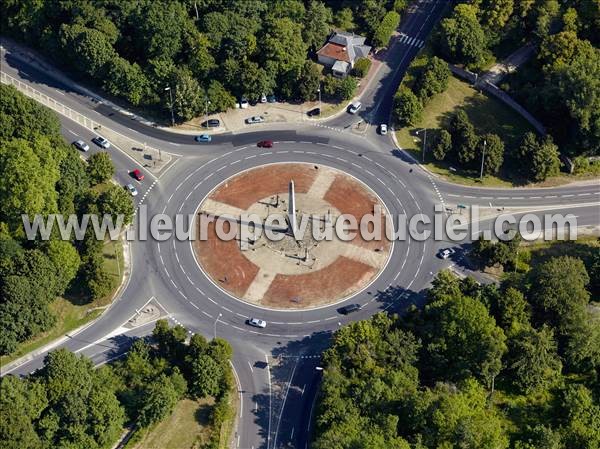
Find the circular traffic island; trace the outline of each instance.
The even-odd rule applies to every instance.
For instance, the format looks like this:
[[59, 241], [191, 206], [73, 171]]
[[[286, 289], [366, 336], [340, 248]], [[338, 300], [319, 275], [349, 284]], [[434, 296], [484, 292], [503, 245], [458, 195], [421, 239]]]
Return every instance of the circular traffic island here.
[[385, 237], [385, 228], [391, 226], [391, 217], [386, 207], [372, 189], [348, 174], [328, 166], [303, 163], [276, 163], [246, 170], [226, 180], [212, 190], [199, 205], [196, 222], [198, 237], [194, 242], [194, 252], [199, 265], [206, 276], [223, 291], [237, 299], [262, 307], [276, 309], [308, 309], [340, 302], [360, 292], [375, 280], [387, 264], [392, 250], [392, 242]]

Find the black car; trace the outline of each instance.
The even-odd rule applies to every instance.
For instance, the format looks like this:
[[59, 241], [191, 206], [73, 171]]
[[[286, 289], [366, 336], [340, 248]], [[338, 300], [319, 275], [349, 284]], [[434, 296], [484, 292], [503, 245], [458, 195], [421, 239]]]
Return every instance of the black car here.
[[352, 313], [361, 309], [361, 306], [358, 304], [349, 304], [349, 305], [339, 308], [338, 311], [341, 314], [346, 315]]
[[205, 128], [215, 128], [220, 126], [220, 120], [216, 119], [210, 119], [201, 123], [201, 126]]
[[308, 116], [311, 117], [315, 116], [320, 115], [321, 111], [320, 108], [316, 108], [309, 110], [307, 113]]

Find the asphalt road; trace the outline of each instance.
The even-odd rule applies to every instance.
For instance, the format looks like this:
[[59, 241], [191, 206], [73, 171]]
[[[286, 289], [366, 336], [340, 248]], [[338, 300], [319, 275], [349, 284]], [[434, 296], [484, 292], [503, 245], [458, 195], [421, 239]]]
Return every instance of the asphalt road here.
[[[461, 255], [469, 243], [411, 239], [395, 242], [390, 261], [379, 277], [365, 291], [345, 301], [363, 304], [362, 310], [348, 317], [337, 313], [338, 304], [312, 310], [294, 312], [262, 309], [234, 299], [206, 278], [197, 265], [189, 242], [172, 239], [163, 241], [131, 241], [131, 274], [124, 289], [111, 307], [93, 324], [62, 342], [62, 346], [90, 357], [97, 365], [124, 355], [132, 340], [151, 332], [152, 323], [126, 332], [120, 328], [149, 300], [158, 301], [171, 321], [208, 336], [217, 335], [231, 341], [235, 352], [233, 363], [240, 392], [239, 425], [235, 436], [237, 448], [272, 449], [282, 447], [306, 448], [309, 442], [311, 421], [320, 374], [317, 368], [332, 331], [351, 321], [365, 318], [381, 310], [401, 310], [409, 304], [422, 300], [422, 292], [440, 269], [461, 264], [463, 259], [442, 260], [434, 256], [442, 247], [455, 247]], [[425, 39], [442, 13], [444, 1], [421, 1], [405, 16], [399, 31], [414, 39], [399, 41], [390, 51], [392, 63], [386, 63], [362, 97], [363, 108], [357, 116], [343, 114], [325, 123], [328, 127], [302, 124], [286, 130], [284, 125], [265, 127], [252, 133], [218, 135], [210, 145], [195, 145], [193, 136], [171, 133], [117, 112], [76, 87], [53, 69], [9, 50], [2, 49], [2, 71], [18, 79], [106, 127], [174, 155], [171, 165], [154, 183], [148, 178], [137, 186], [136, 205], [146, 204], [149, 216], [162, 212], [172, 215], [178, 213], [193, 214], [202, 198], [219, 183], [242, 170], [270, 163], [297, 161], [330, 166], [341, 170], [368, 184], [381, 198], [392, 214], [431, 214], [436, 204], [476, 204], [495, 209], [521, 207], [520, 214], [530, 209], [538, 216], [550, 210], [574, 213], [580, 225], [598, 226], [600, 222], [598, 205], [600, 190], [598, 183], [546, 189], [484, 189], [459, 186], [433, 178], [404, 153], [395, 149], [388, 136], [380, 136], [373, 125], [361, 136], [349, 129], [358, 118], [372, 125], [388, 121], [393, 94], [407, 67], [418, 51], [418, 42]], [[117, 169], [116, 180], [124, 185], [132, 181], [129, 172], [134, 166], [128, 157], [114, 148], [109, 150]], [[94, 133], [65, 118], [61, 119], [66, 140], [81, 138], [89, 142]], [[10, 370], [14, 374], [28, 373], [42, 366], [43, 353]], [[247, 327], [244, 320], [255, 315], [270, 323], [264, 330]], [[265, 139], [276, 141], [273, 149], [257, 149], [256, 142]], [[482, 229], [490, 226], [489, 220], [483, 220]]]

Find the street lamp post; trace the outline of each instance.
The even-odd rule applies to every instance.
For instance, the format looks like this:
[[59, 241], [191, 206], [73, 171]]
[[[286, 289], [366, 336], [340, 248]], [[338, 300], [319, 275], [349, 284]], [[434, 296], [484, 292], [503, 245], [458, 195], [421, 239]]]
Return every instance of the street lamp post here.
[[482, 156], [480, 174], [480, 182], [482, 182], [483, 173], [484, 165], [485, 154], [487, 142], [484, 138], [484, 144]]
[[173, 102], [171, 88], [170, 86], [167, 86], [164, 90], [169, 92], [170, 106], [171, 112], [172, 126], [176, 125], [175, 124], [174, 115]]
[[205, 105], [205, 127], [208, 128], [208, 105], [212, 104], [211, 103], [210, 100], [207, 99]]
[[427, 133], [427, 128], [424, 128], [417, 131], [416, 132], [417, 136], [418, 135], [422, 132], [424, 132], [424, 136], [422, 148], [422, 161], [424, 164], [425, 160], [426, 145]]
[[214, 337], [216, 340], [216, 329], [217, 323], [219, 320], [219, 319], [222, 315], [222, 313], [219, 313], [218, 317], [215, 319], [214, 326]]
[[318, 96], [319, 102], [319, 117], [321, 114], [321, 90], [320, 86], [321, 84], [319, 80]]

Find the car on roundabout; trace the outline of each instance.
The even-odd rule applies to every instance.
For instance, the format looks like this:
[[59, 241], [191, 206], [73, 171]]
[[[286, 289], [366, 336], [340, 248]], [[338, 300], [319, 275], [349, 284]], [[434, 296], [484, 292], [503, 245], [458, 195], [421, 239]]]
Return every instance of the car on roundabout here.
[[350, 304], [342, 307], [337, 310], [340, 314], [347, 315], [354, 312], [358, 311], [361, 309], [361, 305], [356, 303], [354, 304]]
[[247, 321], [248, 325], [259, 328], [266, 328], [267, 324], [266, 321], [256, 318], [249, 318]]
[[438, 254], [438, 256], [442, 259], [447, 259], [451, 257], [456, 252], [454, 249], [450, 248], [445, 248], [447, 249], [442, 249]]
[[388, 130], [387, 124], [383, 123], [379, 125], [379, 131], [381, 135], [386, 135]]
[[272, 148], [273, 146], [273, 141], [269, 140], [262, 140], [257, 143], [257, 147], [262, 148]]
[[212, 137], [210, 135], [206, 134], [201, 134], [203, 135], [195, 136], [194, 140], [197, 142], [202, 143], [208, 143], [212, 141]]

